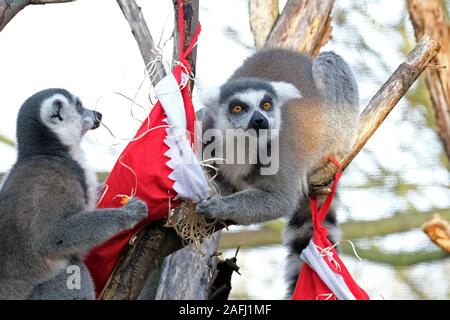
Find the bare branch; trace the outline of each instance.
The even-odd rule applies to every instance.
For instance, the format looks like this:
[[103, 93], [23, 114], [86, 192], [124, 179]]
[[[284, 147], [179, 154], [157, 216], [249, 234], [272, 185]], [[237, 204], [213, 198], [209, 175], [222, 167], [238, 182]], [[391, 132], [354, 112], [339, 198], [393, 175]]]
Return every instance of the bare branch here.
[[152, 80], [155, 86], [166, 74], [162, 62], [155, 60], [158, 56], [158, 51], [141, 11], [141, 9], [134, 0], [133, 1], [125, 0], [116, 0], [129, 24], [135, 39], [139, 47], [140, 52], [146, 66], [155, 61], [156, 65], [156, 70], [155, 75]]
[[28, 5], [47, 4], [63, 3], [76, 1], [74, 0], [0, 0], [0, 31], [11, 21], [14, 16]]
[[250, 25], [254, 40], [256, 48], [260, 48], [265, 44], [268, 37], [271, 32], [274, 25], [279, 15], [279, 0], [250, 0], [249, 5]]

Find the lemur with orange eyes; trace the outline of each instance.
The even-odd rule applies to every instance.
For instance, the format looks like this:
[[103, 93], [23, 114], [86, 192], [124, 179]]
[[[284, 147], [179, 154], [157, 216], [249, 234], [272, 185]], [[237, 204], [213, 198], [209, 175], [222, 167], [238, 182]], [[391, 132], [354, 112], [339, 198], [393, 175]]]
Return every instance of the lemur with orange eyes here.
[[[300, 263], [300, 254], [312, 235], [311, 217], [308, 208], [308, 177], [314, 170], [323, 165], [328, 156], [340, 157], [352, 147], [359, 117], [358, 102], [359, 98], [357, 84], [347, 63], [338, 55], [332, 52], [323, 52], [314, 60], [296, 52], [283, 49], [262, 49], [247, 59], [221, 87], [204, 96], [203, 132], [213, 129], [221, 133], [223, 138], [208, 142], [215, 144], [215, 148], [226, 150], [230, 139], [227, 130], [234, 130], [244, 135], [258, 139], [257, 149], [244, 142], [231, 147], [246, 154], [246, 162], [221, 161], [216, 163], [219, 173], [215, 181], [219, 188], [219, 193], [198, 204], [197, 212], [211, 218], [218, 218], [245, 225], [267, 221], [285, 216], [290, 218], [285, 234], [286, 243], [290, 250], [287, 276], [292, 290], [298, 275]], [[267, 174], [267, 163], [262, 163], [259, 158], [261, 152], [271, 155], [277, 171]], [[330, 214], [327, 218], [331, 241], [336, 241], [335, 215]]]

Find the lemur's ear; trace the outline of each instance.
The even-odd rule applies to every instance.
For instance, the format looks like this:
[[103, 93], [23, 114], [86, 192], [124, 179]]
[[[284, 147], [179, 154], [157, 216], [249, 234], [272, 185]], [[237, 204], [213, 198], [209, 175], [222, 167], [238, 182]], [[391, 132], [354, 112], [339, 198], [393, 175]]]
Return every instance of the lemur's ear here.
[[293, 85], [289, 83], [285, 82], [271, 82], [271, 83], [275, 90], [281, 103], [283, 103], [291, 99], [299, 98], [303, 98], [299, 90]]
[[64, 102], [59, 99], [55, 99], [52, 103], [52, 113], [50, 118], [54, 120], [64, 121], [62, 120], [64, 120], [61, 114], [61, 112]]

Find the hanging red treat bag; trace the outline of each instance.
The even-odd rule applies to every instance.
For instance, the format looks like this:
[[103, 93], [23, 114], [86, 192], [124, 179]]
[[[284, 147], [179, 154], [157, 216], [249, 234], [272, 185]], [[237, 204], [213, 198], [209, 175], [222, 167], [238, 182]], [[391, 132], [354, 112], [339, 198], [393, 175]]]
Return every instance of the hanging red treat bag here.
[[318, 201], [316, 196], [311, 196], [311, 207], [313, 227], [313, 237], [306, 248], [301, 252], [300, 256], [304, 263], [301, 268], [300, 273], [292, 298], [294, 300], [369, 300], [367, 293], [362, 289], [358, 285], [354, 280], [338, 255], [334, 245], [327, 238], [328, 231], [323, 224], [323, 222], [330, 208], [332, 200], [335, 194], [336, 188], [341, 175], [341, 167], [338, 161], [333, 160], [334, 165], [339, 169], [332, 186], [332, 190], [319, 210], [318, 205]]
[[158, 101], [137, 132], [134, 138], [125, 148], [106, 181], [103, 194], [98, 204], [98, 208], [120, 207], [126, 203], [130, 197], [136, 196], [147, 203], [149, 211], [148, 218], [132, 229], [120, 233], [105, 243], [93, 249], [85, 261], [92, 275], [96, 288], [97, 296], [101, 293], [118, 261], [123, 250], [132, 238], [140, 228], [152, 221], [167, 217], [169, 210], [176, 207], [181, 203], [180, 199], [198, 202], [208, 198], [208, 185], [202, 169], [193, 150], [195, 133], [195, 114], [188, 84], [191, 68], [187, 60], [197, 40], [200, 29], [200, 23], [188, 48], [184, 51], [184, 15], [182, 5], [182, 1], [178, 1], [178, 25], [180, 37], [180, 56], [173, 72], [164, 77], [154, 88]]

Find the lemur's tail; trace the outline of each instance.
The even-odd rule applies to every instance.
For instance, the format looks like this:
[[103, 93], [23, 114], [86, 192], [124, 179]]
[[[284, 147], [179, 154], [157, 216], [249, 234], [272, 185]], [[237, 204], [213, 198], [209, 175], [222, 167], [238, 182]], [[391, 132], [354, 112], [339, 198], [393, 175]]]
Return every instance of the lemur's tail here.
[[[285, 230], [284, 239], [284, 243], [288, 251], [285, 273], [285, 279], [288, 286], [287, 294], [289, 299], [291, 297], [296, 285], [300, 269], [303, 263], [300, 257], [301, 252], [305, 249], [313, 235], [312, 216], [309, 200], [300, 202], [297, 210], [291, 217]], [[337, 224], [335, 211], [331, 208], [325, 219], [324, 223], [329, 232], [328, 237], [331, 242], [334, 243], [339, 240], [340, 234]]]
[[355, 108], [356, 112], [358, 110], [359, 102], [359, 93], [355, 78], [350, 68], [343, 58], [332, 51], [320, 53], [313, 63], [312, 70], [314, 81], [316, 87], [330, 104], [337, 106], [341, 106]]

